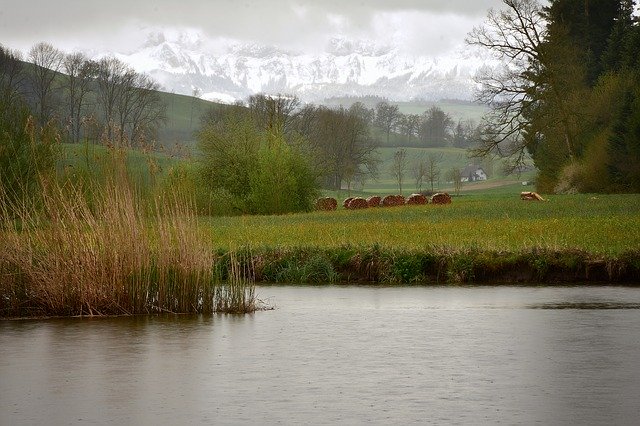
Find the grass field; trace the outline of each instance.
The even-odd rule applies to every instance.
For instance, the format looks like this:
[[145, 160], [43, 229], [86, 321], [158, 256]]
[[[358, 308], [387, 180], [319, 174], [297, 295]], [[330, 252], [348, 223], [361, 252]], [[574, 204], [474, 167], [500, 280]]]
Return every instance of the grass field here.
[[280, 216], [216, 218], [201, 218], [201, 224], [209, 233], [213, 245], [220, 248], [244, 246], [291, 247], [312, 246], [328, 248], [346, 245], [365, 246], [375, 244], [396, 249], [411, 250], [437, 247], [499, 251], [517, 251], [535, 248], [554, 250], [583, 250], [591, 253], [613, 255], [640, 248], [640, 195], [594, 195], [550, 196], [548, 202], [527, 202], [519, 200], [519, 193], [479, 193], [455, 197], [450, 206], [409, 206], [386, 209], [370, 209], [359, 211], [344, 210]]

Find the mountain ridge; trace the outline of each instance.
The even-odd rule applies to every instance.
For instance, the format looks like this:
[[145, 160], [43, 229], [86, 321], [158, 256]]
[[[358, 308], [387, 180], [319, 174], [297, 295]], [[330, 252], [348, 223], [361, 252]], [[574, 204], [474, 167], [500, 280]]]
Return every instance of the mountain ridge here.
[[[498, 66], [495, 60], [474, 50], [461, 49], [446, 56], [432, 58], [404, 53], [398, 46], [380, 45], [367, 41], [332, 38], [322, 53], [294, 52], [263, 44], [226, 41], [216, 45], [201, 34], [191, 31], [179, 31], [168, 34], [158, 31], [150, 32], [145, 41], [132, 51], [112, 54], [138, 71], [147, 73], [169, 91], [187, 95], [196, 94], [204, 99], [220, 101], [228, 103], [245, 99], [256, 93], [276, 94], [281, 93], [294, 94], [304, 101], [320, 103], [326, 98], [349, 96], [381, 96], [392, 101], [409, 101], [413, 100], [436, 101], [444, 98], [471, 101], [477, 88], [474, 77], [481, 68]], [[110, 54], [100, 53], [91, 56], [99, 58]]]

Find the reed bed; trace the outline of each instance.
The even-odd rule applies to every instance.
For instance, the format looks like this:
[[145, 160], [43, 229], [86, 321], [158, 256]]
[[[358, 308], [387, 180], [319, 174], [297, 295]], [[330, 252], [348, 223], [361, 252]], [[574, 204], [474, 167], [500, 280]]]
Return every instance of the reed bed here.
[[179, 313], [246, 312], [255, 307], [253, 282], [231, 274], [229, 283], [221, 284], [216, 268], [216, 254], [198, 226], [194, 210], [188, 201], [172, 195], [158, 196], [151, 202], [139, 194], [122, 167], [116, 167], [106, 180], [100, 184], [88, 183], [89, 189], [81, 183], [42, 180], [42, 208], [38, 210], [25, 206], [0, 206], [0, 317], [46, 316], [121, 315], [160, 313], [164, 312]]

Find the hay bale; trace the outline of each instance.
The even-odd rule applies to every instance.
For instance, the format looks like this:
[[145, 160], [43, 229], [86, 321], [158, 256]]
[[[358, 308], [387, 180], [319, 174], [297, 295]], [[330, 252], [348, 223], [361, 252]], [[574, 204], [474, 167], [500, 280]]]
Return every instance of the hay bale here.
[[426, 196], [421, 194], [411, 194], [407, 199], [406, 204], [411, 205], [423, 205], [428, 203], [428, 200]]
[[335, 198], [329, 197], [321, 197], [316, 200], [314, 204], [315, 204], [315, 208], [316, 210], [325, 211], [332, 211], [336, 210], [337, 206], [337, 201]]
[[531, 201], [545, 201], [543, 197], [541, 197], [538, 193], [534, 192], [521, 192], [521, 198], [522, 200]]
[[369, 207], [380, 207], [381, 203], [381, 197], [379, 196], [371, 196], [366, 199], [367, 202]]
[[452, 200], [451, 201], [451, 196], [447, 193], [435, 193], [431, 198], [431, 204], [438, 204], [442, 205], [447, 204], [451, 204]]
[[348, 208], [348, 206], [350, 202], [354, 197], [350, 197], [346, 198], [343, 202], [343, 206], [344, 208]]
[[392, 207], [402, 205], [404, 205], [405, 201], [404, 197], [401, 195], [388, 195], [384, 197], [383, 197], [381, 202], [381, 206], [386, 207]]
[[366, 199], [359, 197], [355, 197], [351, 199], [351, 200], [348, 204], [347, 208], [352, 210], [368, 208], [368, 204]]

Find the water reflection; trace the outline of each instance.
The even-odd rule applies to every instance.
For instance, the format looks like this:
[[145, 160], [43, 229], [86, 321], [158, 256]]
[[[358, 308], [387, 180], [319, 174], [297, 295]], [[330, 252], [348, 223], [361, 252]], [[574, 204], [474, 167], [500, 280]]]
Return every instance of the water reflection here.
[[111, 423], [116, 424], [254, 423], [359, 424], [452, 423], [635, 424], [640, 412], [640, 373], [636, 367], [640, 344], [640, 290], [629, 288], [590, 288], [460, 287], [456, 288], [292, 287], [260, 287], [260, 298], [268, 298], [278, 309], [245, 316], [173, 316], [0, 322], [0, 425], [29, 424]]

